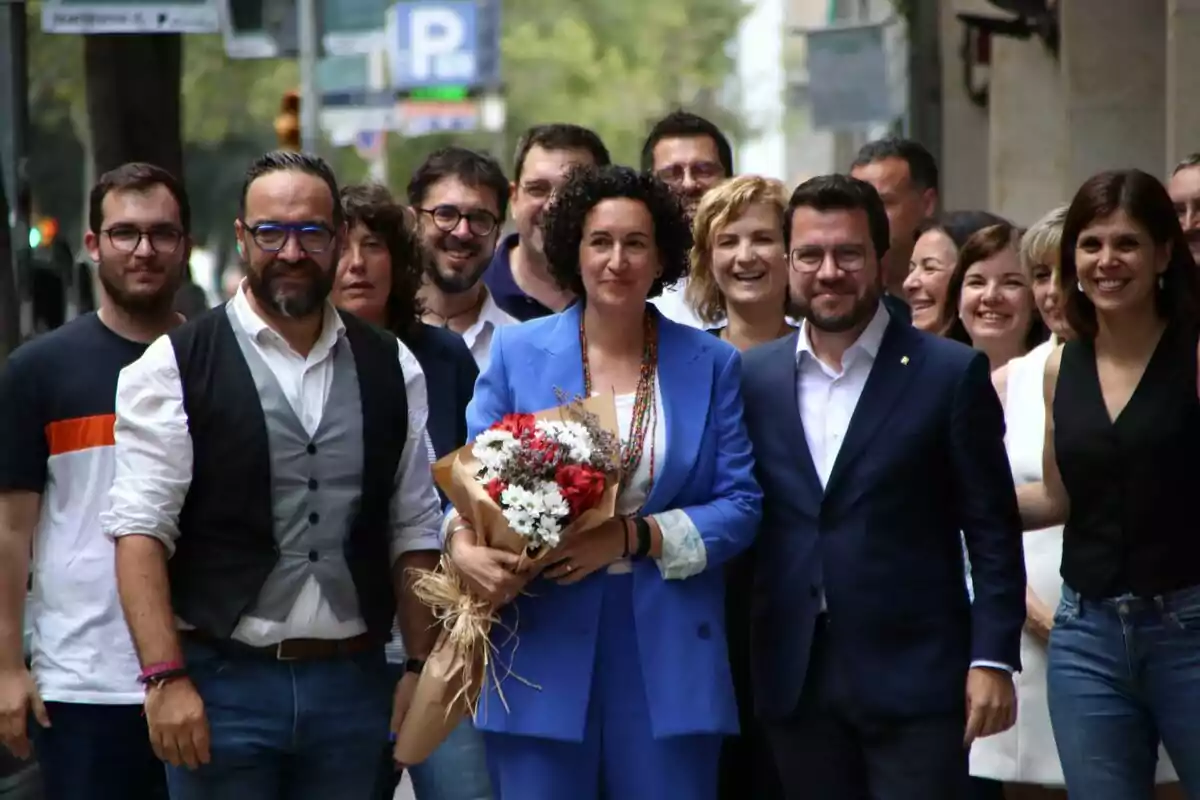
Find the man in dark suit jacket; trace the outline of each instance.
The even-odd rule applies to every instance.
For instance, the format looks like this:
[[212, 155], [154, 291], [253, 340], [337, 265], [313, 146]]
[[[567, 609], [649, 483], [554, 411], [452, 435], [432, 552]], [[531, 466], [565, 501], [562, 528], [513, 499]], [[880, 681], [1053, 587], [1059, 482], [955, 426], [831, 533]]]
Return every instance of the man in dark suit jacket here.
[[[882, 200], [869, 184], [842, 175], [814, 178], [795, 189], [785, 220], [792, 296], [804, 321], [798, 333], [744, 354], [743, 380], [746, 413], [764, 495], [764, 517], [758, 541], [752, 659], [756, 709], [763, 716], [788, 797], [815, 800], [960, 800], [968, 789], [967, 754], [971, 740], [1005, 730], [1016, 720], [1012, 673], [1019, 668], [1019, 642], [1025, 615], [1021, 524], [1004, 444], [1003, 412], [990, 380], [987, 357], [959, 343], [934, 337], [892, 318], [879, 299], [884, 291], [879, 261], [888, 244], [888, 223]], [[976, 600], [967, 598], [960, 531], [970, 555]]]

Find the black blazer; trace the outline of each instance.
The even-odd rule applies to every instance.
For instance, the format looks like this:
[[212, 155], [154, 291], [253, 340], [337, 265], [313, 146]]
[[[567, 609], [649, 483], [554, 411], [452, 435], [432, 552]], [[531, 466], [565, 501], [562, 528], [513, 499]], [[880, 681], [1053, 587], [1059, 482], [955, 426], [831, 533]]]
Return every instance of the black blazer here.
[[460, 336], [446, 329], [422, 323], [414, 336], [406, 337], [404, 341], [417, 359], [426, 377], [429, 411], [427, 428], [436, 456], [440, 458], [466, 444], [467, 434], [465, 414], [467, 405], [471, 399], [478, 372], [476, 363], [468, 347]]

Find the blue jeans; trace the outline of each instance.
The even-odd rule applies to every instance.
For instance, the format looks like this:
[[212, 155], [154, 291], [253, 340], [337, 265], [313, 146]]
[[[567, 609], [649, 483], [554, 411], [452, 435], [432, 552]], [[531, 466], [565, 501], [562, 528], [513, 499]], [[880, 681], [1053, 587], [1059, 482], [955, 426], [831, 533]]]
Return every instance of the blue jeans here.
[[164, 800], [167, 796], [164, 766], [153, 753], [141, 705], [105, 705], [47, 702], [46, 707], [52, 727], [43, 729], [31, 718], [29, 723], [42, 780], [45, 800], [125, 800], [129, 798]]
[[1190, 798], [1200, 797], [1200, 586], [1149, 599], [1126, 596], [1100, 601], [1086, 601], [1065, 585], [1048, 646], [1048, 688], [1051, 719], [1069, 794], [1090, 800], [1152, 800], [1159, 741], [1164, 745]]
[[[464, 720], [424, 762], [408, 768], [416, 800], [491, 800], [492, 796], [482, 736], [468, 720]], [[395, 771], [391, 746], [386, 748], [379, 800], [391, 800], [401, 775]], [[394, 684], [403, 676], [403, 667], [392, 664], [389, 668]]]
[[211, 737], [211, 763], [196, 770], [167, 767], [170, 800], [377, 800], [380, 747], [388, 741], [392, 688], [383, 651], [324, 661], [278, 661], [253, 655], [230, 656], [193, 641], [184, 641], [184, 655], [191, 677], [204, 701]]

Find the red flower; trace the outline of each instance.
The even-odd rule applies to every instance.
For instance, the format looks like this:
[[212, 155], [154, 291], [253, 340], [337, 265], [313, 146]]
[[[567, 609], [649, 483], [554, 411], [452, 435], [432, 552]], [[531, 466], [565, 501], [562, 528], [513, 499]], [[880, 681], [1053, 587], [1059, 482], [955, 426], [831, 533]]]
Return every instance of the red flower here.
[[501, 500], [501, 494], [508, 486], [498, 478], [494, 478], [485, 485], [485, 489], [490, 498], [499, 505]]
[[520, 440], [535, 433], [535, 418], [533, 414], [523, 414], [513, 413], [506, 415], [498, 422], [491, 426], [491, 430], [501, 430], [506, 431], [513, 435], [516, 439]]
[[592, 467], [568, 464], [557, 467], [555, 474], [555, 481], [562, 495], [570, 507], [572, 519], [576, 518], [585, 511], [595, 507], [599, 502], [605, 490], [606, 478], [604, 473]]

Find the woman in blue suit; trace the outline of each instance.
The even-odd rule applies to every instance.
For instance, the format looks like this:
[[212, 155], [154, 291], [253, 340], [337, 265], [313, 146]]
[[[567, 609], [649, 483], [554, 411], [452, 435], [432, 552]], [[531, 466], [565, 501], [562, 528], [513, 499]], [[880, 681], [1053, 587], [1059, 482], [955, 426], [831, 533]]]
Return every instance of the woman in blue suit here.
[[499, 329], [466, 416], [472, 438], [509, 412], [533, 412], [561, 404], [560, 397], [612, 391], [616, 397], [624, 475], [615, 519], [564, 542], [543, 562], [549, 564], [535, 579], [513, 573], [514, 557], [479, 546], [467, 521], [452, 516], [447, 525], [447, 548], [459, 571], [503, 608], [493, 635], [504, 703], [493, 685], [481, 697], [476, 722], [484, 732], [493, 788], [500, 800], [715, 799], [721, 737], [737, 732], [737, 716], [725, 644], [723, 565], [752, 542], [760, 519], [761, 493], [755, 481], [739, 386], [740, 357], [734, 348], [703, 332], [665, 320], [646, 302], [685, 271], [692, 237], [678, 205], [664, 183], [619, 166], [573, 172], [544, 219], [545, 250], [556, 279], [581, 299], [559, 315]]

